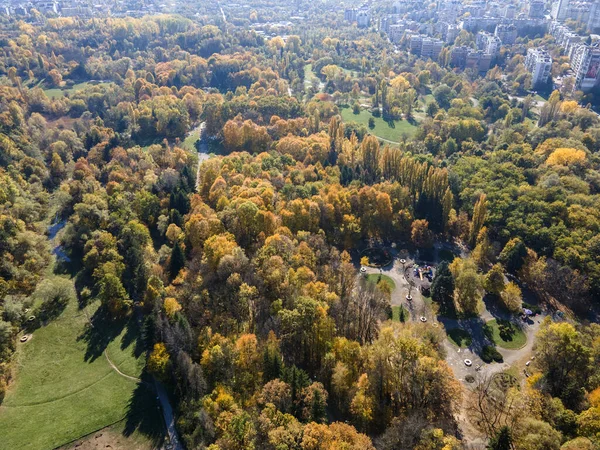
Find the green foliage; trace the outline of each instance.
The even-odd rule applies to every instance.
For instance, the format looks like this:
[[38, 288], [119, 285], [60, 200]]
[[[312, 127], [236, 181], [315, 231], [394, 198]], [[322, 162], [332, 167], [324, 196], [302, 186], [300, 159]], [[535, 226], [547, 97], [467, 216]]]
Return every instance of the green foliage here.
[[469, 332], [458, 328], [452, 328], [446, 331], [450, 340], [459, 347], [470, 347], [472, 343], [472, 338]]
[[169, 273], [173, 279], [185, 265], [185, 257], [182, 247], [181, 249], [181, 245], [178, 240], [174, 245], [171, 253], [170, 262], [170, 266]]
[[454, 278], [449, 268], [449, 263], [444, 260], [438, 266], [431, 287], [431, 294], [433, 301], [439, 303], [443, 314], [447, 314], [454, 309], [453, 301], [454, 285]]
[[487, 363], [495, 362], [499, 362], [499, 363], [503, 362], [503, 357], [493, 345], [485, 345], [482, 349], [480, 356], [483, 361]]
[[486, 322], [484, 327], [484, 331], [487, 337], [493, 341], [495, 345], [497, 345], [503, 348], [512, 349], [517, 349], [523, 347], [526, 342], [526, 335], [519, 327], [510, 321], [502, 320], [494, 320], [496, 319]]
[[513, 447], [513, 440], [511, 431], [509, 427], [503, 425], [498, 431], [490, 440], [488, 444], [487, 449], [492, 450], [511, 450]]

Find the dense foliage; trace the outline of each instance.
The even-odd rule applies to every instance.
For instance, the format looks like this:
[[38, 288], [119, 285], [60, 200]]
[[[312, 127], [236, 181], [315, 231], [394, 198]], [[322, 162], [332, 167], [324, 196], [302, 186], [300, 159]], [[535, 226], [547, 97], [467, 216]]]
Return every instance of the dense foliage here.
[[[36, 25], [19, 21], [3, 21], [0, 70], [0, 394], [8, 382], [16, 335], [23, 326], [34, 328], [53, 320], [76, 295], [61, 280], [46, 273], [52, 259], [46, 229], [51, 223], [65, 225], [60, 240], [64, 270], [75, 277], [79, 304], [99, 299], [102, 313], [112, 318], [135, 317], [144, 323], [142, 340], [148, 353], [147, 371], [165, 383], [176, 398], [177, 427], [187, 448], [236, 449], [460, 449], [457, 415], [463, 407], [464, 389], [445, 360], [445, 331], [434, 324], [391, 322], [390, 290], [356, 276], [357, 250], [369, 243], [397, 243], [428, 256], [438, 241], [460, 245], [464, 256], [440, 265], [430, 292], [441, 313], [467, 317], [477, 314], [485, 294], [511, 313], [521, 311], [523, 281], [539, 300], [591, 318], [600, 294], [600, 122], [594, 113], [555, 91], [536, 113], [529, 98], [508, 97], [517, 87], [503, 85], [496, 69], [483, 78], [449, 69], [446, 52], [437, 62], [417, 60], [371, 31], [316, 23], [311, 31], [291, 29], [285, 41], [279, 36], [269, 39], [235, 24], [217, 26], [174, 16], [154, 16], [137, 19], [48, 19]], [[476, 400], [472, 409], [492, 448], [549, 449], [598, 443], [600, 406], [597, 327], [547, 321], [538, 333], [535, 372], [520, 389], [497, 392], [484, 380], [467, 396]], [[341, 121], [340, 111], [361, 100], [369, 102], [376, 117], [419, 124], [415, 134], [396, 143], [382, 142], [357, 123]], [[197, 148], [185, 140], [203, 122], [202, 146], [217, 154], [198, 165]], [[481, 350], [491, 361], [503, 357], [492, 347]], [[505, 70], [518, 72], [519, 61], [509, 60]]]

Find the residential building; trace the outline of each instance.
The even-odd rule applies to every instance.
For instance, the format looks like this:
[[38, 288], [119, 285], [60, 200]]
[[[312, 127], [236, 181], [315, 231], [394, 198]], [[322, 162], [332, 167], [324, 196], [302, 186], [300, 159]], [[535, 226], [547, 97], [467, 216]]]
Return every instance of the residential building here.
[[423, 58], [430, 58], [436, 61], [443, 47], [444, 42], [438, 39], [432, 38], [418, 34], [410, 36], [409, 45], [409, 49], [411, 53], [418, 55]]
[[467, 53], [465, 68], [471, 68], [476, 69], [479, 73], [484, 73], [488, 71], [490, 67], [492, 59], [492, 55], [481, 50], [474, 51], [472, 50]]
[[504, 10], [504, 17], [508, 19], [514, 19], [516, 14], [516, 6], [512, 4], [507, 4]]
[[352, 23], [357, 21], [357, 19], [358, 9], [354, 8], [349, 8], [345, 10], [344, 16], [344, 20]]
[[366, 28], [369, 26], [370, 22], [370, 13], [368, 9], [369, 8], [361, 8], [357, 13], [356, 17], [356, 21], [359, 28]]
[[500, 48], [502, 44], [501, 40], [496, 36], [486, 32], [482, 32], [477, 33], [476, 40], [477, 48], [485, 53], [495, 56], [499, 53]]
[[548, 53], [543, 49], [531, 48], [528, 49], [525, 61], [525, 65], [532, 75], [532, 86], [534, 86], [547, 83], [549, 77], [550, 77], [552, 65], [552, 59]]
[[499, 38], [502, 44], [507, 45], [511, 45], [515, 43], [517, 36], [517, 28], [512, 24], [498, 24], [495, 29], [494, 35]]
[[468, 46], [457, 46], [452, 49], [450, 57], [450, 63], [453, 67], [464, 68], [466, 65], [466, 61], [467, 55], [471, 50]]
[[552, 7], [551, 15], [553, 19], [559, 21], [563, 21], [568, 18], [569, 8], [570, 4], [570, 0], [557, 0]]
[[571, 67], [575, 75], [575, 79], [574, 90], [580, 90], [586, 92], [590, 90], [598, 84], [600, 72], [600, 43], [596, 42], [590, 45], [584, 44], [579, 44], [575, 47], [571, 61]]
[[545, 5], [544, 1], [538, 0], [530, 0], [528, 10], [528, 17], [531, 18], [543, 18], [544, 16], [545, 9]]

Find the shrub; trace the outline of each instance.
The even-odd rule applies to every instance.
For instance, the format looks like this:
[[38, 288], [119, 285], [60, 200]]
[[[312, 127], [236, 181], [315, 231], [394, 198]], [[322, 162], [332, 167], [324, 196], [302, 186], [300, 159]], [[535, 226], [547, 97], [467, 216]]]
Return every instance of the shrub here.
[[37, 287], [32, 296], [35, 304], [38, 304], [35, 315], [42, 321], [50, 320], [59, 316], [70, 301], [75, 300], [76, 296], [73, 284], [70, 280], [60, 277], [54, 277], [43, 280]]
[[487, 363], [491, 363], [492, 361], [499, 362], [499, 363], [503, 362], [503, 358], [501, 354], [495, 347], [491, 345], [486, 345], [488, 346], [484, 346], [480, 355], [482, 360]]

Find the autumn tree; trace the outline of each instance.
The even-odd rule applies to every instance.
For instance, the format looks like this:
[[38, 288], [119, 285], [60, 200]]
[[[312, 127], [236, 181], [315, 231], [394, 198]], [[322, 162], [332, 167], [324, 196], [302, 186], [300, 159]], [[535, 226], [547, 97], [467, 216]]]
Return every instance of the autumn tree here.
[[476, 266], [472, 259], [455, 258], [449, 267], [454, 277], [455, 282], [454, 297], [454, 302], [457, 310], [465, 314], [477, 314], [480, 302], [483, 296], [482, 276], [478, 274]]

